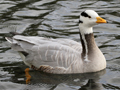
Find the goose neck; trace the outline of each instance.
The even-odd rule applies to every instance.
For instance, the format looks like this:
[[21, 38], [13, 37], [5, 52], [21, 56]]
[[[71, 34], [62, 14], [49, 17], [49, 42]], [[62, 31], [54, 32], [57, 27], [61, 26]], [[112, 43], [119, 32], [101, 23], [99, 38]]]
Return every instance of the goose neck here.
[[93, 28], [89, 28], [89, 30], [91, 30], [88, 34], [88, 32], [82, 32], [86, 30], [80, 30], [80, 36], [81, 40], [82, 48], [81, 58], [84, 60], [89, 60], [89, 56], [93, 53], [94, 53], [94, 51], [97, 47], [96, 43], [95, 42], [94, 35], [92, 31], [91, 29]]

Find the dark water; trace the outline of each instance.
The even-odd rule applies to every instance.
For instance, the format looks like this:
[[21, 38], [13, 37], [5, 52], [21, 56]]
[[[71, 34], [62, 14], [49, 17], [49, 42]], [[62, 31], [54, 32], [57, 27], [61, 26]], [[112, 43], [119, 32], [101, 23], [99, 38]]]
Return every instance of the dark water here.
[[[0, 3], [0, 90], [120, 90], [120, 53], [119, 55], [120, 49], [120, 0], [89, 0], [91, 1], [85, 0], [1, 0]], [[10, 36], [9, 32], [14, 31], [21, 33], [24, 35], [29, 36], [40, 36], [54, 38], [65, 38], [74, 40], [79, 42], [78, 25], [79, 13], [87, 9], [92, 9], [99, 13], [100, 16], [104, 18], [109, 22], [108, 24], [104, 24], [98, 25], [94, 27], [94, 33], [96, 41], [100, 49], [101, 49], [105, 56], [107, 61], [107, 66], [106, 70], [100, 72], [87, 74], [65, 75], [53, 75], [49, 74], [41, 73], [40, 72], [31, 70], [29, 73], [31, 77], [29, 84], [26, 84], [26, 79], [27, 79], [24, 71], [27, 67], [22, 61], [18, 53], [10, 49], [10, 44], [3, 38], [6, 36]]]

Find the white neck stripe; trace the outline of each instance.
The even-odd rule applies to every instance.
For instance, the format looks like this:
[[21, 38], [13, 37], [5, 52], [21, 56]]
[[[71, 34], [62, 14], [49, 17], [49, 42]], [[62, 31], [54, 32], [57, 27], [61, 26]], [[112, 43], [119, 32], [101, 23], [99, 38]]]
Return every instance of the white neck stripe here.
[[81, 25], [79, 25], [79, 29], [81, 34], [83, 35], [84, 34], [88, 34], [93, 33], [93, 28], [91, 27], [87, 28], [89, 27], [85, 27]]
[[84, 41], [86, 53], [85, 54], [84, 61], [88, 61], [88, 57], [87, 53], [88, 55], [88, 50], [87, 43], [85, 38], [85, 34], [81, 34], [82, 36], [82, 40]]

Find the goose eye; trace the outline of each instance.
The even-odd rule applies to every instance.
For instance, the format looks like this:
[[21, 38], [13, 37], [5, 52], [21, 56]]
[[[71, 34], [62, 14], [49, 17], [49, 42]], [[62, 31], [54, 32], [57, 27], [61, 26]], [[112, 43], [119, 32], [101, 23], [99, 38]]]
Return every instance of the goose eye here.
[[88, 17], [91, 18], [91, 16]]

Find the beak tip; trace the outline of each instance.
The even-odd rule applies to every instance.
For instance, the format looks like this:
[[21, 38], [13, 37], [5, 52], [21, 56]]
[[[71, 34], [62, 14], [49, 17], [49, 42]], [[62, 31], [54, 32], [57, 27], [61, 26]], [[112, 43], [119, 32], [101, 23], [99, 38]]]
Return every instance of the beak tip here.
[[106, 20], [100, 17], [96, 17], [97, 20], [96, 23], [108, 23]]

